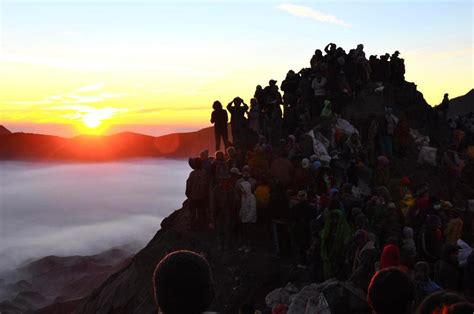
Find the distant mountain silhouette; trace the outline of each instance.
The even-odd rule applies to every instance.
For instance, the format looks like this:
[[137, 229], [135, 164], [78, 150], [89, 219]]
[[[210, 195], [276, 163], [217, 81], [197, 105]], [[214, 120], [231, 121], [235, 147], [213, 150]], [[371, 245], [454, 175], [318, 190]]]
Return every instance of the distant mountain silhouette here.
[[[68, 301], [61, 305], [63, 310], [56, 313], [71, 313], [71, 310], [66, 310], [68, 306], [77, 307], [75, 301], [84, 297], [101, 285], [112, 274], [126, 266], [131, 262], [133, 254], [125, 248], [113, 248], [96, 255], [86, 256], [69, 256], [65, 257], [49, 256], [33, 261], [13, 270], [0, 273], [0, 309], [0, 313], [29, 313], [53, 303]], [[47, 307], [39, 313], [55, 313]], [[7, 284], [5, 278], [9, 279]]]
[[465, 115], [471, 112], [474, 112], [474, 89], [471, 89], [468, 93], [462, 96], [457, 97], [450, 100], [450, 105], [448, 115], [448, 117], [453, 117], [457, 115]]
[[11, 134], [12, 132], [2, 125], [0, 125], [0, 135]]
[[156, 137], [135, 133], [127, 132], [106, 136], [80, 136], [69, 138], [48, 135], [21, 133], [1, 134], [0, 139], [2, 145], [0, 149], [0, 159], [6, 160], [23, 159], [30, 159], [47, 161], [54, 160], [99, 161], [103, 161], [133, 158], [155, 157], [184, 158], [198, 154], [202, 149], [214, 147], [214, 129], [210, 127], [195, 132], [183, 133], [175, 133]]

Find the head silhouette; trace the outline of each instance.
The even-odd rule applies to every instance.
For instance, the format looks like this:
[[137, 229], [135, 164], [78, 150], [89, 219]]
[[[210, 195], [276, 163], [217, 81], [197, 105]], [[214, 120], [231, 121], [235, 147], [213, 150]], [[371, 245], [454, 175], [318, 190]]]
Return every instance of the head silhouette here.
[[413, 304], [415, 296], [415, 288], [413, 283], [409, 277], [403, 272], [397, 268], [393, 267], [389, 267], [378, 272], [373, 276], [368, 289], [368, 302], [375, 314], [394, 314], [413, 313]]
[[463, 297], [453, 292], [440, 291], [432, 294], [426, 297], [421, 303], [418, 307], [416, 313], [419, 314], [444, 313], [451, 313], [447, 310], [451, 305], [466, 301]]
[[217, 110], [222, 109], [222, 105], [220, 101], [216, 100], [215, 102], [214, 100], [213, 106], [212, 106], [214, 110]]
[[157, 305], [163, 314], [197, 314], [206, 311], [210, 305], [214, 297], [214, 285], [209, 264], [201, 255], [190, 251], [181, 250], [173, 252], [164, 257], [158, 264], [155, 270], [153, 279], [155, 299]]

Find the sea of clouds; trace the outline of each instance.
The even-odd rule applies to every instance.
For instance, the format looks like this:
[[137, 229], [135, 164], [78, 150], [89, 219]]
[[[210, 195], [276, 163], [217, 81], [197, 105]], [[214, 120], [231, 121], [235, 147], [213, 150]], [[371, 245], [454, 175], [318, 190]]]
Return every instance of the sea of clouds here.
[[160, 227], [161, 220], [180, 207], [184, 198], [185, 182], [190, 170], [186, 162], [181, 160], [146, 159], [121, 162], [97, 163], [46, 163], [24, 162], [0, 162], [0, 271], [15, 267], [25, 262], [50, 255], [58, 255], [62, 256], [95, 254], [117, 246], [130, 245], [137, 250], [145, 245], [153, 236]]

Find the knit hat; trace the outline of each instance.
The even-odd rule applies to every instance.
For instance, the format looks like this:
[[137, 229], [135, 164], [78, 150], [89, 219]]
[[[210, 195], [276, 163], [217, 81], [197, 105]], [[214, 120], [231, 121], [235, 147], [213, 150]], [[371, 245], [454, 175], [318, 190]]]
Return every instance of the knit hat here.
[[301, 164], [302, 168], [307, 169], [309, 168], [310, 164], [310, 163], [309, 159], [305, 158], [303, 160], [302, 158]]
[[315, 160], [312, 164], [312, 169], [316, 170], [320, 168], [321, 166], [321, 162], [317, 160]]
[[410, 227], [405, 226], [403, 229], [403, 235], [405, 239], [412, 238], [414, 237], [414, 232], [412, 228]]
[[381, 255], [380, 262], [380, 269], [384, 269], [390, 267], [395, 267], [400, 265], [400, 250], [397, 246], [393, 244], [389, 244], [384, 247]]
[[308, 196], [307, 198], [307, 194], [306, 191], [302, 190], [298, 191], [298, 196], [297, 194], [298, 199], [302, 201], [307, 200]]
[[410, 179], [406, 176], [405, 176], [401, 179], [400, 184], [404, 186], [409, 186], [410, 184]]
[[241, 173], [238, 168], [234, 167], [233, 168], [232, 167], [230, 171], [231, 173], [232, 174], [239, 175], [240, 177]]

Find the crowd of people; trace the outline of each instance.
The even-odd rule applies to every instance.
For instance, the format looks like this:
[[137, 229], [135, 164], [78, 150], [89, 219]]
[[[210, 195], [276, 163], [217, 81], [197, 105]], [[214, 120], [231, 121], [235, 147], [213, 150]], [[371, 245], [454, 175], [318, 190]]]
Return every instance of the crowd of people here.
[[[404, 60], [400, 58], [398, 50], [390, 56], [386, 54], [378, 58], [374, 56], [366, 58], [363, 45], [358, 45], [356, 49], [351, 49], [347, 54], [344, 49], [331, 43], [324, 49], [325, 55], [320, 49], [316, 50], [310, 61], [310, 67], [302, 69], [298, 72], [290, 70], [281, 84], [282, 96], [276, 80], [270, 80], [268, 86], [264, 87], [258, 85], [249, 106], [239, 97], [234, 98], [225, 109], [219, 101], [214, 102], [211, 123], [215, 123], [216, 150], [220, 149], [220, 138], [226, 148], [230, 145], [227, 135], [228, 111], [231, 116], [230, 122], [232, 129], [233, 144], [244, 148], [255, 145], [258, 140], [258, 135], [264, 136], [269, 144], [275, 147], [279, 144], [280, 139], [286, 135], [297, 134], [312, 128], [315, 124], [319, 124], [323, 133], [327, 138], [333, 117], [340, 113], [345, 106], [349, 104], [363, 88], [372, 83], [377, 91], [382, 92], [387, 87], [393, 87], [403, 84], [405, 71]], [[380, 131], [392, 136], [398, 130], [400, 137], [406, 136], [406, 129], [392, 130], [393, 122], [381, 118]], [[406, 127], [403, 123], [399, 127]], [[389, 143], [385, 143], [390, 150]]]
[[[380, 87], [404, 84], [404, 63], [397, 53], [366, 59], [362, 44], [347, 52], [331, 43], [323, 51], [317, 50], [311, 59], [310, 66], [297, 73], [290, 70], [281, 85], [282, 96], [276, 81], [272, 79], [264, 89], [258, 85], [249, 106], [238, 96], [224, 108], [219, 101], [214, 101], [211, 119], [215, 129], [216, 151], [212, 158], [207, 150], [188, 161], [192, 170], [186, 184], [186, 194], [193, 227], [198, 230], [215, 232], [218, 249], [236, 248], [249, 252], [258, 246], [256, 239], [264, 239], [273, 252], [284, 258], [290, 258], [296, 267], [309, 270], [311, 282], [321, 282], [333, 278], [348, 281], [368, 293], [369, 303], [376, 313], [395, 313], [390, 302], [408, 305], [404, 313], [435, 293], [442, 294], [437, 300], [446, 295], [446, 291], [457, 292], [458, 302], [474, 298], [474, 254], [471, 247], [474, 243], [474, 192], [473, 178], [462, 176], [463, 169], [474, 168], [474, 146], [466, 140], [472, 139], [473, 115], [450, 120], [452, 141], [451, 152], [456, 155], [457, 179], [463, 181], [467, 191], [460, 205], [453, 206], [453, 199], [442, 199], [432, 193], [428, 184], [414, 185], [409, 173], [393, 173], [392, 164], [395, 159], [407, 158], [409, 147], [414, 145], [407, 117], [397, 117], [389, 106], [382, 114], [369, 114], [367, 119], [356, 127], [339, 115], [343, 107], [349, 105], [351, 99], [369, 83]], [[392, 292], [407, 289], [399, 297], [407, 300], [390, 299], [391, 280], [397, 285]], [[227, 134], [229, 112], [232, 142]]]

